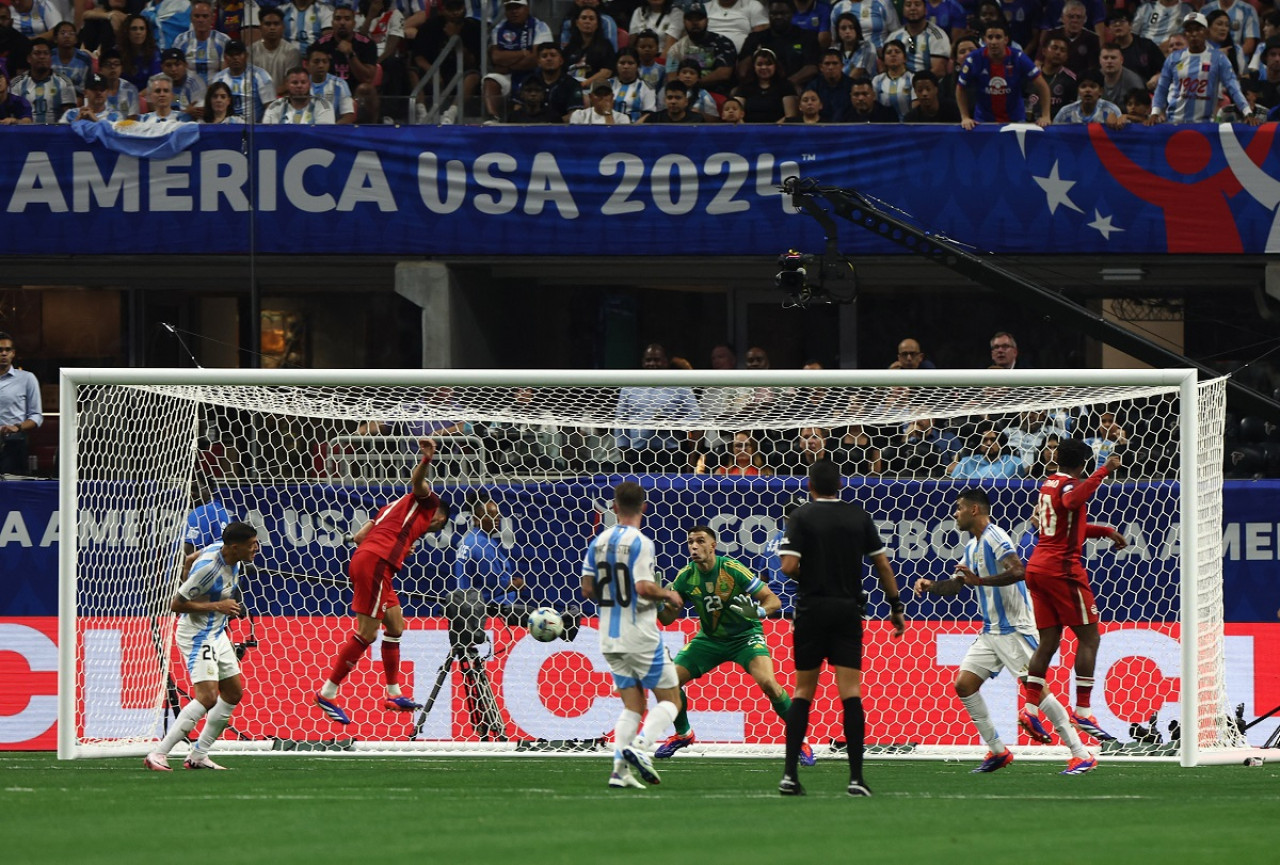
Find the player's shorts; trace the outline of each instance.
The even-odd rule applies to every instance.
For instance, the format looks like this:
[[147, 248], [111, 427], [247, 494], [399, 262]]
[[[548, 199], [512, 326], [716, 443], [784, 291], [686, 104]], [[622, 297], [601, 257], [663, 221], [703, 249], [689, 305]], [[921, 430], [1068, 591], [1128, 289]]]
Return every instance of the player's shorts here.
[[695, 635], [676, 656], [675, 664], [688, 670], [692, 679], [696, 679], [726, 662], [734, 662], [745, 670], [754, 658], [762, 656], [769, 657], [770, 653], [762, 632], [751, 632], [729, 639], [714, 639], [700, 633]]
[[833, 665], [861, 670], [863, 646], [862, 604], [856, 600], [824, 597], [805, 599], [797, 604], [792, 633], [795, 670], [811, 670], [820, 668], [824, 659]]
[[619, 690], [637, 686], [652, 690], [656, 688], [673, 688], [678, 686], [678, 678], [675, 668], [664, 646], [660, 642], [655, 651], [651, 653], [621, 652], [605, 652], [604, 656], [613, 674], [615, 685]]
[[177, 633], [175, 641], [187, 666], [192, 684], [213, 681], [217, 682], [239, 675], [241, 670], [232, 644], [225, 631], [216, 637], [190, 638]]
[[1031, 658], [1038, 646], [1038, 639], [1033, 635], [1018, 633], [1002, 635], [984, 633], [979, 635], [966, 653], [959, 667], [983, 679], [993, 678], [1003, 669], [1007, 669], [1018, 678], [1025, 675]]
[[1032, 598], [1037, 628], [1067, 627], [1098, 623], [1099, 615], [1095, 597], [1085, 576], [1075, 574], [1061, 575], [1049, 575], [1027, 571], [1026, 582]]
[[392, 584], [397, 569], [377, 555], [357, 549], [353, 555], [349, 567], [349, 574], [353, 588], [352, 612], [382, 620], [390, 607], [399, 607], [400, 603]]

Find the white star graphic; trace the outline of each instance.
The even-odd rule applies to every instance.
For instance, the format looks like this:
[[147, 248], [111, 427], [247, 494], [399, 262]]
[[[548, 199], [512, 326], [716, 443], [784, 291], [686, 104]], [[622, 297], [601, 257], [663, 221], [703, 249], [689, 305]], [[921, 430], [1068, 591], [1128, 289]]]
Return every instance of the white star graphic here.
[[1122, 232], [1126, 230], [1112, 225], [1112, 216], [1103, 217], [1097, 209], [1094, 210], [1094, 221], [1086, 225], [1098, 231], [1106, 241], [1110, 239], [1110, 234], [1114, 232]]
[[1043, 128], [1035, 124], [1029, 123], [1013, 123], [1003, 126], [999, 132], [1013, 132], [1017, 138], [1022, 155], [1025, 160], [1026, 152], [1026, 148], [1025, 137], [1027, 132], [1044, 132]]
[[1075, 181], [1060, 179], [1058, 171], [1060, 163], [1056, 160], [1048, 177], [1032, 176], [1036, 183], [1044, 190], [1051, 216], [1055, 213], [1057, 206], [1063, 205], [1076, 212], [1083, 213], [1080, 207], [1069, 199], [1069, 190], [1075, 185]]

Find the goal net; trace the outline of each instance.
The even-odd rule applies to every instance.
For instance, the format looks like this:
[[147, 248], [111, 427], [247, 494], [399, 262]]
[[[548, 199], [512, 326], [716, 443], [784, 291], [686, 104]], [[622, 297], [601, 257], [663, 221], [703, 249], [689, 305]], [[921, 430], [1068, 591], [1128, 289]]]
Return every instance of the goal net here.
[[[1085, 556], [1104, 622], [1093, 703], [1099, 723], [1118, 738], [1106, 751], [1199, 763], [1242, 743], [1226, 711], [1221, 579], [1223, 381], [1196, 384], [1193, 371], [733, 372], [86, 370], [64, 370], [62, 390], [60, 757], [144, 753], [164, 733], [192, 692], [168, 607], [178, 585], [189, 516], [213, 502], [258, 528], [263, 550], [244, 580], [248, 616], [231, 624], [231, 638], [241, 649], [246, 692], [218, 749], [401, 751], [592, 751], [610, 734], [621, 707], [597, 641], [595, 609], [578, 596], [580, 567], [587, 540], [612, 521], [611, 488], [622, 479], [638, 479], [648, 499], [644, 530], [655, 540], [659, 570], [668, 581], [688, 562], [687, 531], [700, 523], [715, 529], [719, 551], [766, 578], [783, 602], [783, 616], [763, 622], [779, 679], [789, 690], [794, 680], [789, 634], [794, 591], [778, 569], [776, 546], [789, 506], [805, 497], [807, 467], [815, 456], [831, 456], [848, 477], [842, 495], [865, 506], [880, 526], [907, 605], [908, 635], [890, 640], [886, 604], [869, 567], [864, 687], [869, 753], [925, 756], [979, 754], [980, 742], [951, 687], [961, 658], [981, 625], [974, 596], [916, 597], [908, 589], [918, 578], [948, 579], [964, 547], [951, 516], [956, 493], [975, 485], [991, 494], [993, 520], [1012, 534], [1025, 560], [1035, 542], [1032, 509], [1061, 437], [1084, 437], [1102, 460], [1114, 450], [1125, 463], [1090, 502], [1090, 519], [1117, 527], [1129, 546], [1089, 542]], [[352, 630], [347, 579], [352, 536], [380, 507], [405, 494], [420, 436], [430, 434], [440, 445], [430, 482], [454, 513], [443, 531], [423, 538], [396, 580], [408, 625], [401, 643], [401, 686], [425, 709], [387, 712], [379, 644], [343, 684], [339, 698], [354, 722], [343, 728], [326, 719], [311, 702], [338, 647]], [[777, 753], [785, 726], [743, 669], [727, 664], [686, 687], [697, 752]], [[820, 755], [840, 750], [843, 729], [835, 689], [827, 677], [812, 710], [811, 741]], [[1005, 672], [982, 688], [999, 732], [1014, 742], [1019, 696], [1016, 680]], [[540, 605], [566, 613], [572, 638], [538, 643], [524, 630], [528, 611]], [[1050, 672], [1050, 689], [1066, 703], [1073, 698], [1070, 639]], [[673, 656], [698, 627], [691, 614], [663, 632]]]

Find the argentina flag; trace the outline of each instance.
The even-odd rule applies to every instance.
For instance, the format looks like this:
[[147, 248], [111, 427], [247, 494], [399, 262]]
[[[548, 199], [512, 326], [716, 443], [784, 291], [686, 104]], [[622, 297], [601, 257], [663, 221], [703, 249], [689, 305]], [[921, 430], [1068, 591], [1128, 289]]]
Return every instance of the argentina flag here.
[[87, 142], [100, 144], [110, 150], [139, 158], [158, 159], [169, 158], [191, 147], [199, 138], [199, 125], [194, 123], [141, 123], [130, 120], [123, 120], [112, 123], [86, 121], [74, 121], [71, 128]]

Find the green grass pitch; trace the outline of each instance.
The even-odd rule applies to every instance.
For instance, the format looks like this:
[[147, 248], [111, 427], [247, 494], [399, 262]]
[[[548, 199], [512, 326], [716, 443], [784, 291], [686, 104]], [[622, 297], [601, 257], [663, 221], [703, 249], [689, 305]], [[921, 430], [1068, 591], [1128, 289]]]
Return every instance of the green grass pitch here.
[[217, 758], [233, 772], [190, 772], [147, 772], [138, 758], [59, 762], [50, 754], [12, 753], [0, 757], [0, 861], [7, 865], [125, 863], [449, 863], [652, 865], [743, 863], [1062, 863], [1147, 865], [1280, 862], [1280, 765], [1208, 767], [1186, 770], [1171, 764], [1106, 763], [1087, 777], [1059, 777], [1060, 763], [1023, 760], [998, 773], [974, 776], [971, 762], [868, 761], [867, 776], [876, 797], [856, 800], [843, 793], [848, 771], [842, 758], [825, 758], [801, 775], [809, 795], [785, 799], [776, 793], [780, 760], [683, 757], [659, 763], [663, 784], [643, 790], [607, 790], [608, 757], [356, 757], [233, 755]]

